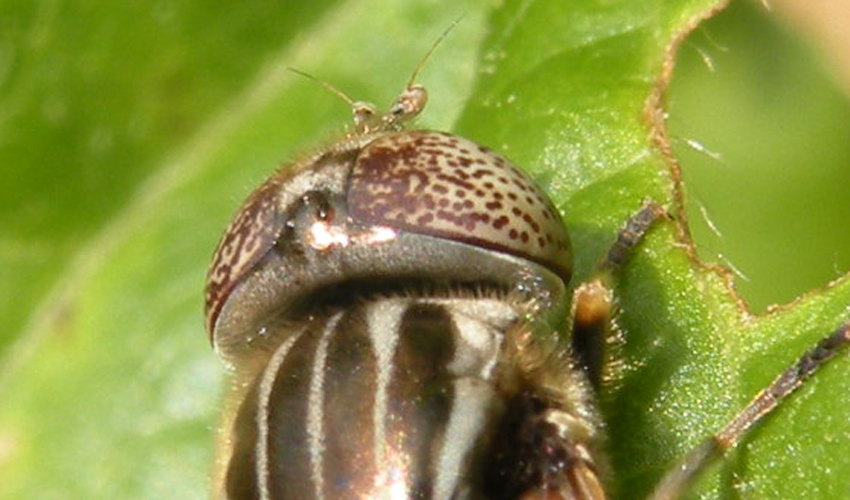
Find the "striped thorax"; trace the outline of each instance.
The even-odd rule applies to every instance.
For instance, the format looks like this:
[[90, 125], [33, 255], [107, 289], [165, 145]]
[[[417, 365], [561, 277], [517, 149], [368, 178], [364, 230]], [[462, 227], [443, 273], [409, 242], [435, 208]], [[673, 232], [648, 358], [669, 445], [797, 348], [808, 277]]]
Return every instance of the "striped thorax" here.
[[358, 107], [358, 131], [312, 158], [281, 169], [249, 197], [222, 238], [209, 271], [206, 292], [206, 320], [211, 343], [236, 374], [230, 410], [226, 414], [213, 497], [227, 500], [446, 499], [603, 499], [595, 464], [596, 427], [583, 376], [562, 354], [567, 304], [565, 289], [571, 270], [569, 241], [557, 211], [538, 187], [509, 161], [472, 141], [446, 133], [402, 130], [401, 121], [419, 112], [426, 98], [422, 87], [410, 86], [386, 117], [376, 117]]

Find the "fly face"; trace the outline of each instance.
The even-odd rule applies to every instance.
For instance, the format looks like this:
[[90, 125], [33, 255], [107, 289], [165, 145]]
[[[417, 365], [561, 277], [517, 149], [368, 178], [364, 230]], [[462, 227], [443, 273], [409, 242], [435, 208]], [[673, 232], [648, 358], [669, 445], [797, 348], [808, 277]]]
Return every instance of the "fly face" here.
[[584, 378], [560, 353], [567, 314], [565, 287], [571, 272], [570, 242], [552, 203], [526, 175], [501, 156], [467, 139], [439, 132], [398, 130], [397, 117], [419, 111], [409, 102], [425, 102], [402, 95], [402, 114], [391, 114], [306, 161], [279, 171], [248, 198], [221, 240], [208, 275], [206, 299], [207, 326], [214, 348], [237, 371], [236, 405], [228, 422], [215, 495], [226, 499], [459, 498], [479, 499], [520, 498], [536, 492], [561, 491], [551, 498], [602, 498], [593, 458], [599, 437]]

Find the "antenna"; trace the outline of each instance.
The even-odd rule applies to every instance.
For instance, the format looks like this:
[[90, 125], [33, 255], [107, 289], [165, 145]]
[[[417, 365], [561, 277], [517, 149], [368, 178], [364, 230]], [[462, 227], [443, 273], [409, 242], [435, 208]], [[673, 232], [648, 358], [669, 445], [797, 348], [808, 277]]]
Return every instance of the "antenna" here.
[[390, 130], [400, 129], [403, 122], [411, 120], [423, 110], [428, 100], [428, 95], [424, 86], [414, 83], [420, 71], [437, 47], [446, 37], [451, 30], [459, 23], [463, 16], [460, 16], [437, 38], [426, 53], [416, 65], [404, 89], [390, 107], [389, 112], [381, 118], [384, 128]]
[[350, 106], [354, 107], [355, 101], [345, 93], [332, 85], [310, 74], [292, 67], [287, 67], [288, 70], [294, 73], [307, 78], [318, 84], [330, 92], [341, 98], [343, 100]]
[[450, 24], [433, 43], [429, 49], [416, 65], [404, 89], [390, 108], [389, 112], [382, 117], [376, 116], [376, 111], [373, 105], [355, 100], [334, 86], [310, 74], [291, 67], [286, 67], [290, 71], [311, 80], [337, 96], [347, 103], [352, 109], [356, 129], [359, 134], [369, 133], [378, 130], [398, 130], [402, 128], [402, 123], [411, 119], [421, 112], [427, 101], [427, 92], [424, 87], [415, 83], [417, 76], [435, 50], [446, 37], [459, 23], [464, 16], [462, 14]]
[[360, 133], [365, 133], [375, 128], [375, 108], [371, 104], [359, 101], [355, 101], [342, 91], [330, 84], [310, 74], [291, 67], [287, 67], [288, 70], [301, 76], [305, 77], [322, 86], [323, 88], [339, 97], [349, 105], [352, 111], [356, 130]]
[[434, 42], [426, 53], [416, 65], [406, 85], [406, 89], [409, 89], [413, 87], [416, 79], [420, 71], [433, 53], [440, 44], [446, 37], [459, 23], [466, 14], [462, 14], [452, 22]]

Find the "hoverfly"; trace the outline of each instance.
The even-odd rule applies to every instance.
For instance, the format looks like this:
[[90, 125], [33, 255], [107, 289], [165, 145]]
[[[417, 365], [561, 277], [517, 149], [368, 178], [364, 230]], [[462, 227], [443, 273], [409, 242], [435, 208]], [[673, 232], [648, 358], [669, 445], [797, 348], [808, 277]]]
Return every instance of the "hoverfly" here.
[[[217, 352], [235, 371], [234, 406], [228, 414], [213, 495], [220, 500], [454, 499], [525, 500], [598, 500], [606, 498], [602, 478], [601, 425], [594, 402], [594, 388], [600, 378], [600, 343], [610, 319], [611, 298], [608, 285], [631, 250], [666, 211], [648, 202], [625, 225], [593, 280], [568, 291], [572, 262], [569, 236], [554, 205], [528, 176], [500, 155], [467, 139], [442, 132], [405, 129], [404, 124], [423, 110], [428, 93], [414, 81], [422, 62], [386, 115], [339, 93], [354, 109], [355, 132], [310, 158], [281, 168], [249, 196], [221, 239], [208, 274], [205, 309], [207, 331]], [[708, 438], [662, 480], [651, 499], [676, 500], [698, 474], [850, 340], [850, 324], [844, 324], [761, 392], [728, 426]]]

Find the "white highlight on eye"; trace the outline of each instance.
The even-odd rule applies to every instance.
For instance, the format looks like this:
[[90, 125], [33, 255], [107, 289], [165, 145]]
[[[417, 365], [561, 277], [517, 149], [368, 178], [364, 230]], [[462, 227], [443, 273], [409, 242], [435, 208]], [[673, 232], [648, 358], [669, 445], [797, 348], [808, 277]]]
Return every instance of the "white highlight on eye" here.
[[334, 226], [322, 221], [317, 221], [310, 226], [308, 240], [309, 245], [318, 250], [325, 250], [334, 246], [345, 247], [351, 244], [362, 244], [367, 245], [383, 243], [394, 240], [397, 236], [397, 231], [391, 228], [383, 226], [375, 226], [364, 232], [355, 234], [350, 234], [346, 228], [339, 226]]
[[309, 235], [310, 240], [309, 244], [313, 247], [319, 250], [325, 250], [333, 246], [347, 246], [350, 242], [349, 236], [338, 227], [329, 225], [325, 222], [317, 221], [310, 226]]
[[391, 228], [382, 226], [375, 226], [368, 232], [361, 235], [356, 240], [361, 243], [368, 244], [381, 243], [393, 240], [397, 237], [397, 231]]

